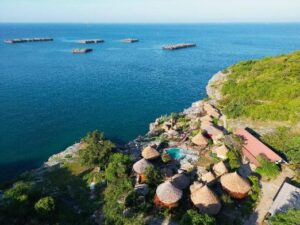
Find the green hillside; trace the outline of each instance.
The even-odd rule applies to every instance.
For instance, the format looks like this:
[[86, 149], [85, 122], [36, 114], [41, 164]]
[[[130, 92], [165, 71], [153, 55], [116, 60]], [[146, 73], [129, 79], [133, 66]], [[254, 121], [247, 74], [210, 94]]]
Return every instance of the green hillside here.
[[224, 97], [220, 104], [224, 107], [224, 111], [230, 118], [245, 117], [255, 120], [268, 121], [284, 121], [293, 123], [300, 120], [300, 51], [297, 51], [290, 54], [273, 57], [268, 57], [261, 60], [254, 60], [244, 61], [234, 65], [229, 68], [230, 73], [227, 80], [223, 84], [221, 91]]

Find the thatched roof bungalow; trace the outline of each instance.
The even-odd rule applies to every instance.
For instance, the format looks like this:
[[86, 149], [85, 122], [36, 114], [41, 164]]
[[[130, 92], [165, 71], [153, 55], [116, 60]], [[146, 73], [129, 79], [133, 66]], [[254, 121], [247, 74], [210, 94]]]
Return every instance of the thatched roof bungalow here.
[[206, 102], [207, 103], [204, 103], [203, 107], [207, 114], [207, 115], [217, 118], [219, 118], [221, 115], [218, 109], [217, 109], [213, 106], [210, 104]]
[[229, 172], [228, 171], [228, 170], [223, 161], [221, 161], [219, 162], [213, 166], [213, 170], [214, 174], [218, 177], [223, 175]]
[[196, 145], [202, 148], [203, 148], [207, 147], [208, 143], [207, 139], [203, 136], [201, 132], [200, 132], [195, 136], [193, 137], [191, 141]]
[[140, 181], [143, 182], [146, 180], [145, 174], [146, 168], [147, 168], [152, 165], [150, 162], [143, 158], [140, 160], [135, 163], [134, 162], [133, 168], [134, 172], [140, 176]]
[[147, 160], [151, 160], [159, 157], [160, 155], [160, 153], [154, 148], [150, 146], [147, 146], [147, 147], [143, 149], [142, 154], [143, 158], [145, 158]]
[[224, 135], [223, 131], [213, 125], [209, 125], [211, 126], [204, 127], [203, 129], [207, 134], [213, 141], [215, 144], [219, 143], [220, 140], [224, 138]]
[[207, 184], [212, 183], [213, 183], [213, 180], [214, 182], [216, 178], [212, 172], [208, 172], [204, 174], [203, 174], [201, 178], [201, 180]]
[[222, 176], [221, 177], [220, 181], [223, 189], [232, 197], [238, 199], [242, 199], [246, 197], [248, 193], [251, 189], [251, 186], [249, 182], [245, 179], [240, 176], [237, 172], [232, 172], [234, 173], [229, 173]]
[[205, 185], [204, 184], [198, 181], [196, 181], [191, 185], [190, 186], [190, 192], [192, 193], [196, 191], [196, 190], [201, 188]]
[[182, 172], [181, 174], [177, 174], [172, 177], [171, 179], [171, 183], [177, 188], [182, 190], [186, 188], [187, 188], [190, 183], [190, 179], [185, 175]]
[[227, 159], [227, 154], [229, 151], [227, 147], [223, 144], [224, 145], [218, 146], [212, 149], [212, 153], [215, 153], [217, 156], [219, 158], [225, 160], [223, 159]]
[[214, 192], [207, 187], [207, 185], [204, 186], [191, 193], [191, 199], [194, 205], [198, 208], [201, 213], [206, 213], [211, 215], [215, 215], [219, 212], [221, 208], [221, 204], [218, 198]]
[[178, 205], [178, 201], [181, 199], [182, 195], [182, 191], [174, 186], [171, 182], [167, 181], [158, 186], [156, 190], [156, 193], [154, 201], [155, 204], [158, 205], [169, 208], [177, 207]]

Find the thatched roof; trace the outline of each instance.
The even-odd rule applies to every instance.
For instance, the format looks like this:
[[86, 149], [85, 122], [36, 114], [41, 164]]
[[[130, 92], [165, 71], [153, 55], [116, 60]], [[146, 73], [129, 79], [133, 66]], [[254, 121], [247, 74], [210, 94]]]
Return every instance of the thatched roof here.
[[200, 181], [196, 181], [191, 185], [190, 186], [190, 192], [193, 193], [194, 192], [198, 189], [202, 188], [204, 185], [205, 184], [198, 182]]
[[151, 166], [152, 164], [145, 159], [144, 158], [140, 160], [135, 163], [134, 162], [133, 169], [134, 171], [139, 174], [144, 174], [145, 171], [147, 167]]
[[148, 160], [154, 159], [159, 157], [160, 155], [160, 153], [154, 148], [150, 146], [147, 146], [147, 147], [143, 149], [142, 154], [143, 157]]
[[207, 183], [209, 183], [215, 180], [215, 177], [213, 173], [212, 172], [208, 172], [204, 174], [203, 174], [201, 178], [201, 180]]
[[242, 195], [246, 194], [250, 191], [251, 187], [248, 181], [240, 176], [237, 172], [232, 172], [234, 173], [229, 173], [222, 176], [221, 177], [220, 181], [223, 188], [231, 193], [242, 194]]
[[182, 191], [170, 183], [172, 182], [166, 181], [158, 186], [156, 190], [156, 195], [161, 202], [165, 204], [173, 204], [177, 202], [181, 199], [182, 195]]
[[192, 138], [192, 142], [200, 147], [205, 148], [208, 144], [208, 143], [207, 139], [203, 136], [201, 132], [200, 131], [197, 135]]
[[227, 155], [228, 151], [229, 151], [227, 147], [223, 144], [223, 145], [217, 147], [212, 149], [212, 152], [218, 155], [217, 156], [217, 157], [223, 159], [227, 159]]
[[201, 188], [198, 189], [191, 194], [191, 199], [193, 203], [196, 207], [198, 207], [200, 212], [209, 214], [213, 215], [217, 214], [220, 210], [221, 208], [221, 204], [218, 198], [212, 190], [210, 190], [206, 185]]
[[182, 190], [183, 189], [187, 188], [187, 187], [190, 183], [190, 179], [185, 175], [181, 173], [182, 174], [177, 174], [172, 177], [171, 179], [171, 183], [177, 188]]
[[224, 136], [224, 135], [223, 131], [217, 128], [213, 125], [209, 125], [211, 126], [208, 126], [204, 128], [203, 128], [207, 133], [207, 134], [213, 138], [218, 139], [223, 138]]
[[215, 175], [219, 177], [220, 176], [226, 173], [228, 173], [228, 170], [223, 161], [221, 161], [219, 162], [213, 166], [213, 171]]
[[215, 107], [208, 103], [205, 103], [204, 106], [204, 110], [206, 111], [207, 115], [209, 115], [213, 117], [218, 118], [220, 117], [220, 113], [219, 112]]
[[208, 122], [212, 122], [212, 117], [210, 115], [206, 115], [202, 117], [201, 116], [200, 121], [203, 123]]
[[202, 130], [206, 130], [205, 129], [210, 127], [214, 125], [213, 124], [211, 121], [201, 121], [200, 129], [201, 127]]

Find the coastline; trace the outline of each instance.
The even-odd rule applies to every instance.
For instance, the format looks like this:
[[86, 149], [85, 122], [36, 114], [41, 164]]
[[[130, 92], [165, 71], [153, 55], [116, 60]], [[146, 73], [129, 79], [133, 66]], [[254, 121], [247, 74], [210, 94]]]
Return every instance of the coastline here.
[[[80, 142], [76, 142], [65, 149], [53, 155], [49, 156], [48, 160], [43, 163], [40, 167], [33, 170], [42, 171], [47, 170], [51, 170], [58, 167], [63, 163], [69, 162], [75, 159], [78, 153], [82, 146]], [[146, 145], [150, 144], [157, 144], [157, 141], [151, 141], [151, 137], [152, 127], [161, 117], [160, 115], [155, 121], [149, 124], [149, 132], [143, 135], [139, 135], [134, 139], [123, 146], [116, 149], [118, 150], [131, 155], [135, 160], [139, 158], [141, 149]], [[221, 95], [215, 85], [220, 85], [226, 78], [227, 72], [225, 75], [221, 70], [211, 77], [206, 86], [206, 91], [207, 95], [210, 99], [209, 101], [212, 105], [217, 106], [217, 100], [220, 100]], [[195, 108], [198, 102], [204, 100], [202, 99], [197, 101], [190, 104], [192, 105], [178, 113], [187, 114], [192, 113], [196, 110]], [[226, 118], [223, 118], [223, 124], [227, 124]]]

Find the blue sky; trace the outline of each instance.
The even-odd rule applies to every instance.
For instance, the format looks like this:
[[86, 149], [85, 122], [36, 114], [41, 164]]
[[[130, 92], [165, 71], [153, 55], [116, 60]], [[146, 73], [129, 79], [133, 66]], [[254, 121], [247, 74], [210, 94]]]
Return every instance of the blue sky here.
[[0, 0], [0, 22], [52, 22], [113, 23], [189, 23], [212, 22], [300, 22], [300, 0]]

